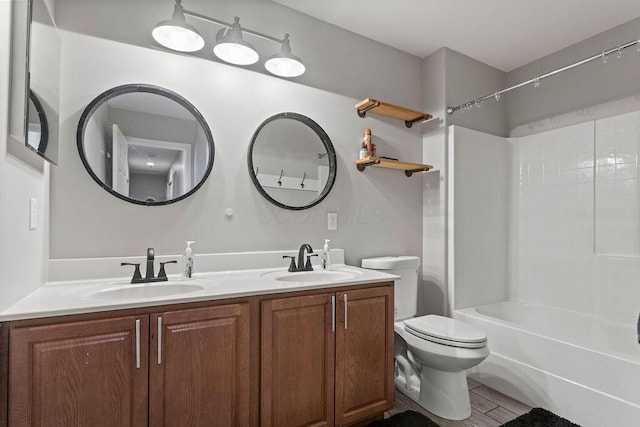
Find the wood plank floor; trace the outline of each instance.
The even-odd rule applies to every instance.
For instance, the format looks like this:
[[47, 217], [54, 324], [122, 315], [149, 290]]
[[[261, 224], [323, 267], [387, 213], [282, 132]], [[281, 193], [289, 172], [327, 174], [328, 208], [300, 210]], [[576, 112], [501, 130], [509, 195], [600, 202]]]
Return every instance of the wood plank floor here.
[[530, 407], [514, 399], [496, 391], [471, 379], [468, 379], [468, 386], [470, 393], [470, 399], [472, 410], [471, 416], [465, 420], [455, 421], [444, 419], [432, 414], [397, 390], [395, 390], [395, 406], [385, 414], [386, 418], [396, 413], [412, 410], [419, 412], [425, 415], [442, 427], [497, 427], [521, 415], [530, 411]]

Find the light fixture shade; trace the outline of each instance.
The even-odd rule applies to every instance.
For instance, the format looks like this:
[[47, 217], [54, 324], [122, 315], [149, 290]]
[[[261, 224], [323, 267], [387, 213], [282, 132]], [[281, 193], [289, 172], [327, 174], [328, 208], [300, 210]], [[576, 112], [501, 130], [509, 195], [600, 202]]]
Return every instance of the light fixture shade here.
[[302, 75], [306, 69], [300, 58], [291, 54], [291, 51], [289, 39], [289, 35], [286, 33], [280, 53], [272, 55], [265, 63], [265, 68], [272, 74], [283, 77], [296, 77]]
[[243, 40], [241, 28], [239, 22], [239, 18], [235, 16], [233, 26], [229, 29], [224, 29], [218, 32], [217, 39], [218, 41], [213, 49], [214, 54], [220, 59], [226, 62], [237, 65], [250, 65], [255, 63], [259, 60], [259, 56], [257, 52], [251, 44]]
[[181, 1], [177, 0], [174, 9], [172, 19], [159, 22], [152, 31], [152, 36], [159, 44], [170, 49], [183, 52], [193, 52], [201, 49], [205, 46], [205, 41], [196, 28], [186, 23], [182, 6]]

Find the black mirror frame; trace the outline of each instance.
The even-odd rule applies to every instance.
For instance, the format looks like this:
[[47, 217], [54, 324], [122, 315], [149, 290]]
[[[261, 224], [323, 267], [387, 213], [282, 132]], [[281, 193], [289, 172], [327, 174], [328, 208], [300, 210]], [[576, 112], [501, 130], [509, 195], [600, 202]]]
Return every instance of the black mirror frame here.
[[[290, 210], [301, 210], [308, 209], [318, 204], [328, 196], [335, 182], [337, 170], [337, 162], [335, 150], [329, 137], [323, 129], [314, 121], [310, 118], [301, 114], [290, 112], [283, 112], [270, 117], [260, 124], [253, 136], [249, 148], [247, 156], [249, 174], [254, 185], [261, 195], [270, 202], [279, 207]], [[254, 167], [252, 158], [253, 150], [257, 137], [264, 126], [271, 122], [282, 118], [286, 118], [296, 120], [310, 127], [318, 136], [321, 140], [328, 154], [329, 166], [329, 173], [326, 185], [320, 195], [308, 205], [300, 206], [294, 206], [286, 205], [276, 200], [269, 195], [260, 184], [254, 171]]]
[[[207, 123], [202, 115], [197, 108], [182, 96], [172, 91], [158, 86], [146, 84], [127, 84], [112, 88], [99, 95], [85, 108], [79, 121], [76, 138], [78, 151], [82, 162], [86, 170], [98, 185], [119, 199], [135, 204], [149, 206], [158, 206], [172, 204], [188, 197], [195, 193], [205, 182], [209, 176], [213, 167], [215, 155], [215, 148], [212, 133]], [[200, 182], [196, 185], [188, 192], [183, 195], [167, 201], [147, 201], [134, 199], [123, 195], [115, 191], [99, 179], [95, 174], [88, 163], [84, 153], [83, 138], [86, 127], [89, 120], [97, 108], [98, 108], [105, 102], [117, 96], [137, 92], [150, 93], [166, 97], [178, 103], [190, 112], [202, 127], [209, 145], [209, 154], [207, 164], [207, 168]]]
[[40, 139], [37, 151], [34, 147], [33, 147], [28, 144], [28, 128], [26, 135], [27, 145], [26, 147], [40, 155], [43, 155], [46, 151], [48, 143], [49, 132], [48, 127], [48, 123], [45, 111], [39, 99], [35, 93], [31, 90], [29, 90], [29, 100], [33, 103], [37, 113], [40, 123]]

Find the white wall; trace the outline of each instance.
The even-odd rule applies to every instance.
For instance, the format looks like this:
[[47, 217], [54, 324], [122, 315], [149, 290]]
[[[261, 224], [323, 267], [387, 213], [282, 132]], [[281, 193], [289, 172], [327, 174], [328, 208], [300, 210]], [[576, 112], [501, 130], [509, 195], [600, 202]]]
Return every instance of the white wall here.
[[[39, 287], [46, 279], [46, 261], [48, 257], [48, 224], [49, 166], [45, 164], [42, 172], [25, 164], [7, 152], [7, 129], [9, 81], [9, 53], [11, 2], [0, 2], [0, 62], [1, 66], [0, 77], [0, 310]], [[36, 230], [28, 231], [28, 200], [31, 196], [37, 199], [39, 224]]]
[[507, 298], [509, 198], [511, 167], [511, 144], [507, 139], [455, 126], [449, 126], [449, 201], [448, 206], [450, 254], [449, 261], [449, 291], [455, 302], [455, 309], [501, 301]]
[[107, 152], [112, 153], [110, 148], [112, 144], [111, 129], [111, 124], [109, 120], [108, 109], [104, 109], [100, 108], [95, 111], [91, 120], [87, 122], [85, 133], [88, 141], [93, 143], [84, 145], [86, 159], [96, 176], [107, 184], [107, 177], [111, 175], [107, 173]]
[[[371, 128], [379, 153], [419, 162], [421, 157], [420, 128], [408, 129], [400, 122], [371, 116], [363, 120], [356, 115], [354, 105], [362, 100], [332, 93], [214, 62], [63, 32], [63, 66], [61, 120], [60, 166], [52, 172], [51, 258], [141, 255], [147, 247], [154, 247], [159, 255], [181, 253], [185, 240], [198, 240], [194, 248], [198, 253], [297, 248], [304, 241], [319, 249], [324, 238], [331, 238], [333, 247], [345, 248], [348, 263], [358, 264], [364, 256], [419, 254], [422, 234], [421, 219], [422, 200], [420, 175], [408, 178], [398, 171], [371, 168], [358, 173], [353, 162], [357, 157], [364, 127]], [[210, 125], [216, 148], [216, 157], [212, 173], [201, 189], [190, 198], [168, 206], [146, 207], [125, 203], [99, 188], [82, 167], [74, 142], [77, 124], [83, 109], [96, 95], [111, 87], [127, 83], [148, 83], [166, 87], [182, 95], [198, 108]], [[310, 117], [323, 127], [334, 143], [338, 159], [337, 181], [331, 193], [320, 205], [306, 211], [287, 211], [274, 206], [260, 196], [249, 178], [246, 156], [253, 132], [264, 119], [282, 111], [295, 111]], [[338, 212], [338, 231], [327, 232], [327, 212]], [[232, 218], [227, 217], [224, 210], [229, 207], [235, 210]]]

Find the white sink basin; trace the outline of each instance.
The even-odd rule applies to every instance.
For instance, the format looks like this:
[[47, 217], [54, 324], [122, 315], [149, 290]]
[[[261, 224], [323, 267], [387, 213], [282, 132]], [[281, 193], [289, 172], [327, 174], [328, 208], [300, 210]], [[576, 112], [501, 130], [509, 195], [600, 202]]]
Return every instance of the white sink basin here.
[[337, 281], [350, 280], [362, 275], [362, 272], [355, 270], [345, 269], [335, 271], [329, 270], [321, 270], [297, 272], [277, 271], [263, 274], [262, 277], [274, 279], [278, 281], [289, 282], [320, 283], [328, 283]]
[[179, 282], [158, 282], [156, 283], [134, 284], [124, 284], [100, 289], [86, 294], [84, 298], [103, 300], [117, 300], [138, 299], [162, 297], [167, 296], [185, 294], [200, 291], [204, 289], [201, 285]]

